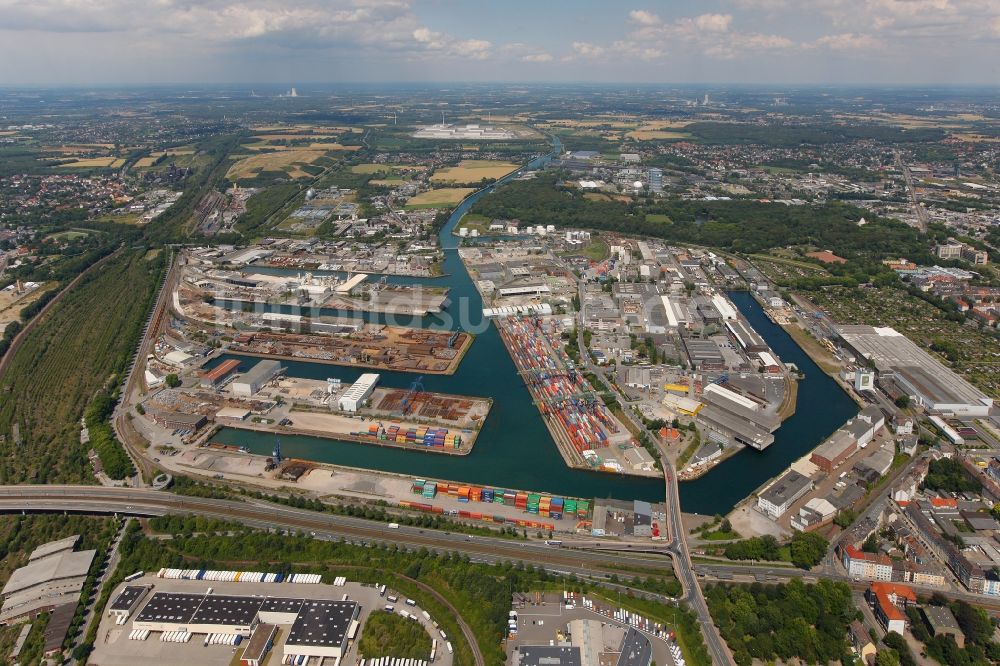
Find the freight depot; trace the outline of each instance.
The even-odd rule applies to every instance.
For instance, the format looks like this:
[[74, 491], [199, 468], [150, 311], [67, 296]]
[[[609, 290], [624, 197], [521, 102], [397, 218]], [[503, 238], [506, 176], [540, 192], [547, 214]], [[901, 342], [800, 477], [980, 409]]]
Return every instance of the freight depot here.
[[[586, 500], [556, 497], [507, 489], [483, 487], [415, 479], [411, 486], [411, 492], [427, 500], [433, 500], [439, 493], [442, 497], [456, 500], [460, 504], [482, 504], [477, 512], [462, 508], [450, 509], [425, 502], [402, 501], [399, 506], [423, 512], [534, 529], [573, 531], [587, 527], [590, 516], [590, 502]], [[565, 525], [525, 518], [524, 513], [556, 521], [568, 520]], [[520, 511], [521, 515], [511, 514], [510, 508]]]
[[[264, 419], [248, 419], [244, 413], [235, 414], [236, 418], [216, 418], [217, 423], [237, 428], [307, 435], [426, 451], [463, 455], [470, 453], [493, 402], [489, 399], [459, 396], [424, 391], [419, 383], [411, 390], [373, 387], [379, 376], [373, 374], [364, 387], [366, 396], [360, 401], [348, 397], [360, 382], [348, 387], [335, 378], [324, 381], [286, 377], [271, 382], [261, 388], [258, 397], [273, 405]], [[346, 400], [353, 409], [349, 412], [333, 411], [345, 406]]]
[[[129, 666], [148, 661], [167, 666], [236, 663], [237, 655], [244, 664], [280, 663], [284, 664], [355, 663], [360, 659], [357, 646], [370, 613], [381, 612], [387, 596], [396, 594], [384, 586], [353, 583], [340, 576], [330, 585], [322, 585], [318, 575], [294, 574], [287, 576], [249, 572], [164, 569], [156, 576], [143, 576], [126, 582], [112, 593], [109, 611], [102, 620], [90, 662], [110, 666]], [[404, 616], [422, 626], [432, 640], [441, 636], [432, 616], [413, 605]], [[440, 650], [435, 664], [450, 666], [452, 653]]]
[[660, 476], [648, 455], [634, 440], [628, 430], [606, 407], [587, 380], [564, 351], [555, 318], [509, 317], [495, 320], [503, 340], [542, 415], [543, 419], [568, 466], [599, 471], [647, 476]]

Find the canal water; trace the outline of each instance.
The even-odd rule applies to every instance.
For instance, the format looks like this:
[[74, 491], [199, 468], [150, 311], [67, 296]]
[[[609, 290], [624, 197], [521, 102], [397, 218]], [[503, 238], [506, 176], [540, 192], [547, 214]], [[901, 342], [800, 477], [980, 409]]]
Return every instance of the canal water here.
[[[395, 473], [588, 498], [664, 500], [663, 478], [645, 479], [566, 468], [494, 325], [478, 334], [454, 376], [425, 375], [422, 382], [425, 390], [493, 398], [493, 405], [472, 452], [466, 456], [451, 456], [295, 435], [280, 436], [284, 456]], [[781, 329], [769, 321], [749, 294], [735, 293], [732, 300], [784, 361], [795, 362], [807, 375], [800, 384], [798, 411], [777, 431], [775, 443], [764, 453], [745, 450], [698, 480], [680, 484], [682, 509], [703, 514], [725, 513], [758, 486], [821, 441], [855, 412], [854, 403], [814, 364]], [[393, 324], [457, 329], [461, 320], [480, 322], [483, 303], [457, 253], [458, 239], [451, 232], [460, 219], [487, 189], [461, 203], [442, 230], [439, 238], [445, 253], [442, 279], [389, 278], [392, 283], [419, 283], [450, 287], [448, 312], [424, 317], [395, 317]], [[367, 370], [299, 361], [282, 361], [289, 375], [314, 379], [338, 378], [350, 383]], [[213, 440], [248, 447], [252, 453], [270, 454], [275, 436], [224, 427]], [[380, 385], [407, 389], [416, 377], [412, 373], [381, 372]], [[260, 359], [237, 355], [222, 355], [211, 366], [230, 358], [239, 359], [244, 370]], [[540, 167], [546, 158], [540, 158], [528, 167]], [[365, 319], [380, 322], [386, 318], [376, 315]], [[346, 313], [326, 310], [326, 316]]]

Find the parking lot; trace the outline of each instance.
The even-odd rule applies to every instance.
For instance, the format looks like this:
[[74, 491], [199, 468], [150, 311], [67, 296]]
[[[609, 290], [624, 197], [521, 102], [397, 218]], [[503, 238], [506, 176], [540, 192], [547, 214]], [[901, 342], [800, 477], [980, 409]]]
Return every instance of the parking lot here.
[[[517, 630], [508, 641], [508, 652], [512, 655], [520, 646], [537, 645], [555, 645], [563, 641], [570, 642], [567, 626], [574, 620], [593, 620], [601, 622], [601, 639], [605, 653], [617, 653], [629, 626], [627, 621], [616, 619], [616, 614], [620, 609], [600, 601], [575, 595], [565, 599], [561, 593], [515, 594], [513, 608], [517, 615]], [[652, 660], [658, 665], [677, 666], [669, 647], [676, 644], [672, 637], [671, 629], [650, 621], [634, 620], [632, 625], [649, 639], [652, 649]]]

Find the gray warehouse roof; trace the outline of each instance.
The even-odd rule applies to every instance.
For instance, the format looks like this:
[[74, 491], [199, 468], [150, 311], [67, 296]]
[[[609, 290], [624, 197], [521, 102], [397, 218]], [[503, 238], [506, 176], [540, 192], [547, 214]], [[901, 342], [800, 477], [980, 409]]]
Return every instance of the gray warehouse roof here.
[[868, 326], [843, 325], [837, 327], [837, 332], [844, 342], [883, 373], [891, 371], [899, 375], [916, 390], [933, 403], [983, 405], [988, 397], [965, 380], [953, 372], [913, 342], [893, 329]]
[[635, 629], [630, 627], [623, 640], [621, 648], [621, 654], [616, 666], [649, 666], [652, 660], [652, 647], [647, 637]]
[[559, 646], [521, 646], [519, 650], [520, 654], [520, 666], [581, 666], [582, 662], [579, 647]]
[[784, 505], [793, 497], [804, 488], [812, 484], [810, 479], [793, 470], [791, 470], [782, 477], [760, 495], [766, 500], [777, 506]]
[[286, 646], [321, 646], [338, 647], [343, 645], [348, 629], [358, 610], [358, 603], [350, 601], [306, 600], [298, 616], [292, 626], [286, 642]]
[[86, 576], [96, 553], [95, 549], [77, 552], [63, 551], [31, 561], [25, 566], [15, 570], [4, 587], [2, 593], [8, 595], [45, 583], [58, 580]]
[[281, 367], [279, 361], [273, 360], [263, 360], [254, 365], [251, 369], [242, 376], [239, 381], [247, 384], [262, 383], [277, 373]]

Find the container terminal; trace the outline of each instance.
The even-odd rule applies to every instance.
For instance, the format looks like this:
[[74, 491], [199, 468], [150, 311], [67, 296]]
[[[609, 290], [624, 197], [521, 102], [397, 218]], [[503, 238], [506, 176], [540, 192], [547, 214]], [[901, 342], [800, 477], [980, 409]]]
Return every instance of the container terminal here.
[[645, 476], [659, 476], [647, 453], [634, 440], [628, 429], [607, 409], [585, 377], [578, 371], [563, 349], [555, 321], [551, 319], [520, 317], [498, 317], [494, 321], [509, 352], [563, 457], [568, 466], [598, 471]]

